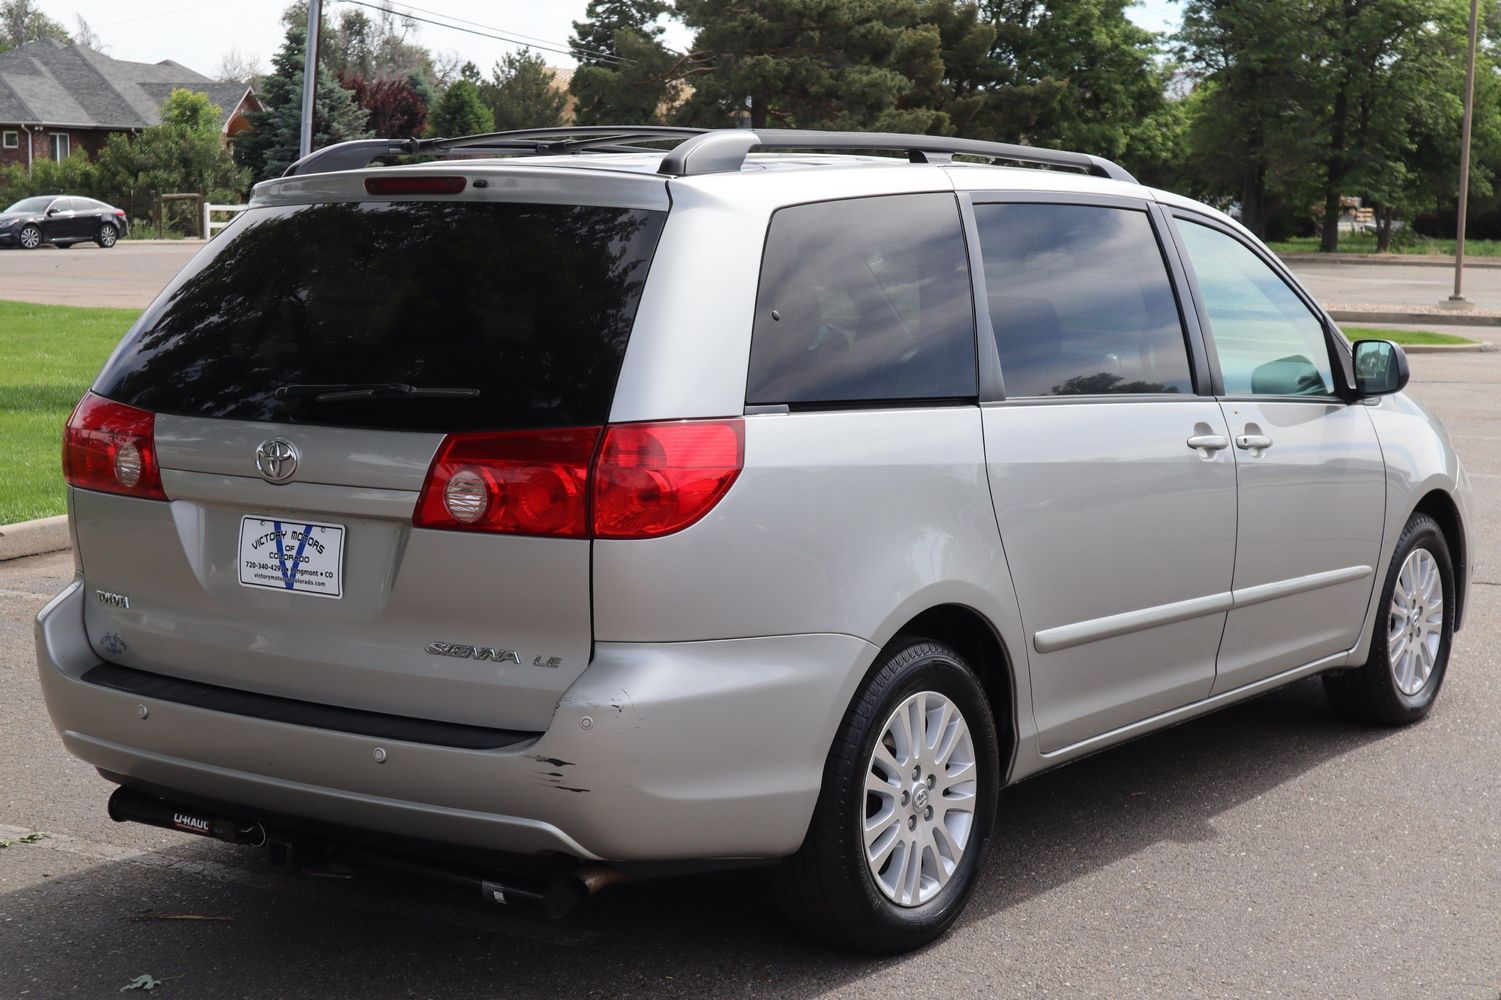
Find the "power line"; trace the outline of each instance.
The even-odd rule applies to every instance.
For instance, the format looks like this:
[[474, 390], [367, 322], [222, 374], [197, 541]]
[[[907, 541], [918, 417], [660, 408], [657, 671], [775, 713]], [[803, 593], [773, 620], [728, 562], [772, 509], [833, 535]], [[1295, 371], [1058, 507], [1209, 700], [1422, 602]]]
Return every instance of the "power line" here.
[[[489, 28], [480, 30], [416, 15], [399, 9], [392, 5], [381, 5], [360, 0], [335, 0], [335, 2], [345, 3], [378, 11], [390, 11], [415, 21], [528, 48], [535, 48], [570, 56], [576, 54], [572, 48], [563, 48], [553, 44], [536, 41], [527, 41], [527, 36], [520, 36], [512, 33], [502, 34], [502, 29]], [[596, 57], [619, 66], [630, 62], [620, 57], [601, 53]]]
[[[486, 24], [469, 20], [453, 15], [416, 6], [403, 0], [401, 6], [448, 20], [492, 31], [501, 31], [521, 39], [526, 39], [541, 45], [555, 45], [564, 44], [558, 42], [504, 29], [498, 29]], [[579, 52], [602, 59], [628, 61], [613, 53], [581, 47], [575, 47], [570, 44], [570, 52]]]
[[109, 27], [126, 24], [178, 14], [192, 12], [222, 5], [231, 1], [229, 0], [213, 0], [210, 2], [190, 7], [182, 8], [111, 22], [101, 23], [99, 27]]

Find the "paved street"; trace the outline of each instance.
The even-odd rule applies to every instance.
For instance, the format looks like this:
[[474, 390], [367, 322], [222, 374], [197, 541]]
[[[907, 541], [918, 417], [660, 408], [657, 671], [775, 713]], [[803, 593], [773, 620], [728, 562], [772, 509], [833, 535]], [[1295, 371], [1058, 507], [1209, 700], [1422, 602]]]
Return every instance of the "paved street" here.
[[1126, 996], [1440, 998], [1501, 997], [1501, 418], [1501, 354], [1414, 356], [1415, 393], [1445, 418], [1478, 486], [1475, 588], [1443, 696], [1429, 721], [1401, 732], [1364, 729], [1332, 718], [1315, 680], [1046, 774], [1004, 793], [999, 837], [976, 899], [954, 933], [918, 955], [877, 962], [809, 947], [782, 927], [756, 871], [631, 885], [608, 890], [566, 923], [545, 924], [424, 883], [321, 882], [267, 873], [251, 851], [106, 819], [107, 783], [65, 754], [45, 718], [32, 663], [30, 618], [72, 573], [66, 553], [0, 565], [0, 840], [43, 829], [51, 838], [0, 849], [0, 997], [110, 997], [143, 973], [166, 982], [152, 997], [487, 998], [533, 996]]
[[108, 306], [143, 309], [204, 243], [195, 239], [171, 242], [123, 241], [108, 251], [86, 242], [62, 250], [47, 245], [32, 251], [0, 249], [0, 300], [84, 306]]

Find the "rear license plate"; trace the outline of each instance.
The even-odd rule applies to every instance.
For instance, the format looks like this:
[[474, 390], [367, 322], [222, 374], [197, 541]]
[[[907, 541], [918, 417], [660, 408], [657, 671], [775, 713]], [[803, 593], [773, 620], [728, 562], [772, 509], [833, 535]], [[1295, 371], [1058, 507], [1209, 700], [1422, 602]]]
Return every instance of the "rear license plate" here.
[[340, 598], [342, 594], [342, 558], [344, 529], [342, 525], [242, 516], [239, 538], [239, 581], [241, 585], [330, 598]]

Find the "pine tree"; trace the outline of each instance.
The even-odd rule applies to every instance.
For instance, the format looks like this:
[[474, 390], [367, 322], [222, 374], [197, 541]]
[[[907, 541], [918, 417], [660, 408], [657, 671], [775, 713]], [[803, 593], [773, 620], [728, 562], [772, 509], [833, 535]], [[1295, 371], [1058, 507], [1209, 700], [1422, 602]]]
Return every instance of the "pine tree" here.
[[507, 55], [493, 67], [491, 80], [480, 86], [481, 97], [492, 113], [494, 129], [504, 130], [552, 127], [560, 125], [567, 95], [555, 85], [555, 75], [542, 58], [527, 49]]
[[674, 104], [679, 90], [678, 78], [685, 66], [683, 57], [667, 49], [660, 38], [665, 29], [658, 21], [671, 7], [665, 0], [591, 0], [587, 7], [585, 20], [574, 22], [573, 51], [579, 63], [569, 85], [576, 102], [574, 117], [579, 124], [633, 124], [658, 122], [662, 106]]
[[[298, 157], [305, 41], [305, 26], [296, 22], [289, 24], [283, 45], [273, 60], [273, 70], [264, 80], [258, 94], [264, 110], [247, 114], [251, 128], [235, 139], [236, 156], [257, 181], [279, 176]], [[330, 144], [369, 136], [366, 126], [368, 115], [355, 101], [353, 94], [342, 87], [327, 68], [320, 65], [315, 92], [314, 126], [312, 148], [317, 149]]]
[[427, 133], [435, 137], [453, 137], [490, 132], [494, 130], [494, 119], [491, 111], [482, 99], [478, 85], [468, 78], [462, 78], [449, 85], [429, 111]]
[[948, 115], [937, 107], [943, 102], [942, 40], [937, 26], [927, 19], [929, 3], [917, 0], [677, 0], [683, 22], [697, 31], [693, 48], [702, 62], [689, 80], [695, 91], [676, 116], [687, 125], [730, 126], [748, 112], [752, 127], [782, 127], [884, 130], [925, 133], [949, 131]]

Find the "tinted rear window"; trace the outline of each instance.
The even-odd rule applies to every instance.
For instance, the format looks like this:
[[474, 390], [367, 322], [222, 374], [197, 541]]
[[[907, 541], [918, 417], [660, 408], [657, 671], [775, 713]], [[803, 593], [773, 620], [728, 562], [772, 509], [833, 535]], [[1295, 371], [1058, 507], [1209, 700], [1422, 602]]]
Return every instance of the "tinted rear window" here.
[[973, 305], [967, 255], [955, 197], [950, 194], [919, 194], [836, 201], [783, 208], [773, 215], [765, 247], [751, 350], [746, 402], [753, 404], [809, 404], [975, 397], [977, 390]]
[[[179, 415], [410, 430], [465, 431], [593, 424], [606, 420], [634, 314], [666, 213], [630, 209], [505, 203], [414, 202], [325, 204], [250, 210], [190, 265], [190, 272], [145, 314], [95, 384], [101, 395], [150, 410]], [[480, 390], [472, 398], [390, 398], [317, 401], [312, 393], [276, 395], [282, 386], [384, 384]]]

